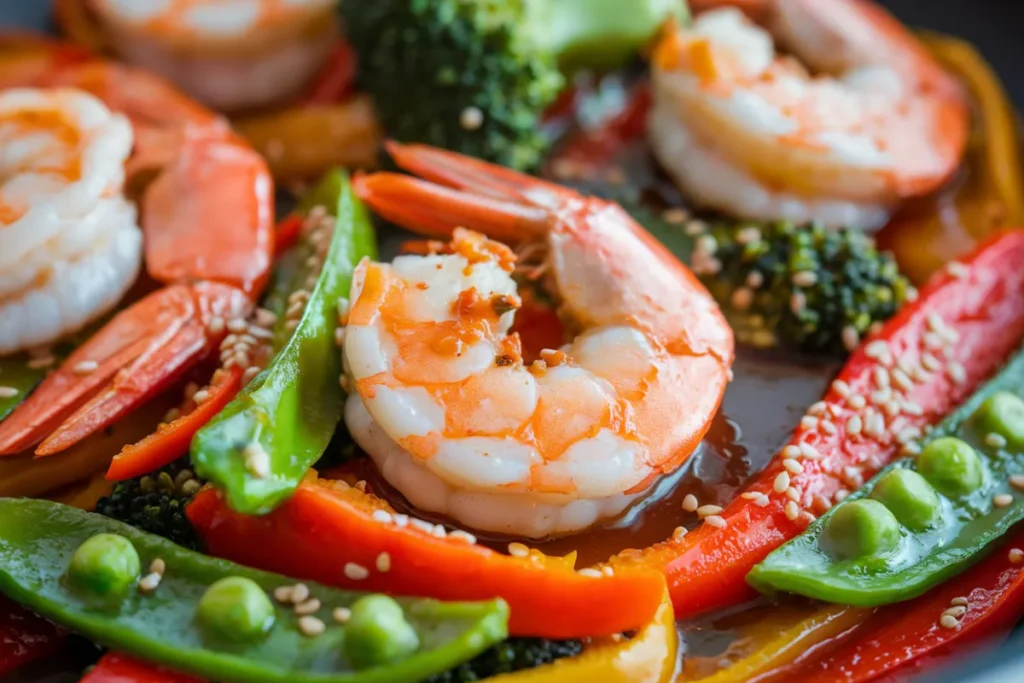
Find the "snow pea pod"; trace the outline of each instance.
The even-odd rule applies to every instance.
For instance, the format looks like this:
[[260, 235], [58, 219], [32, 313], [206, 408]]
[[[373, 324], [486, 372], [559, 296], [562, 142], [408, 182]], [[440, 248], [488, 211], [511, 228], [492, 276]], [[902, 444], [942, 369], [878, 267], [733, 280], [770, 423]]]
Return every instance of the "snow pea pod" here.
[[[353, 269], [362, 257], [376, 257], [375, 236], [366, 210], [352, 192], [347, 176], [337, 171], [326, 178], [314, 194], [318, 206], [327, 207], [328, 214], [335, 216], [333, 235], [322, 259], [313, 254], [296, 274], [297, 286], [279, 323], [291, 334], [269, 365], [220, 413], [194, 437], [190, 451], [197, 472], [222, 490], [230, 507], [247, 514], [265, 514], [293, 493], [304, 475], [327, 446], [343, 412], [344, 394], [339, 384], [342, 362], [334, 339], [339, 317], [338, 302], [348, 296]], [[327, 239], [325, 232], [313, 226], [302, 239], [315, 244]]]
[[[295, 580], [205, 556], [105, 517], [44, 500], [0, 498], [0, 590], [44, 616], [106, 646], [190, 674], [227, 683], [366, 683], [416, 681], [459, 665], [505, 637], [508, 607], [500, 600], [471, 603], [449, 603], [417, 598], [393, 598], [308, 584], [309, 601], [317, 600], [316, 609], [300, 617], [291, 603], [272, 603], [267, 595]], [[354, 619], [341, 625], [330, 617], [338, 609], [355, 610], [369, 598], [388, 600], [395, 618], [415, 634], [416, 649], [406, 648], [401, 656], [360, 669], [353, 665], [350, 644], [367, 640]], [[111, 593], [108, 582], [103, 596], [82, 578], [82, 567], [94, 569], [115, 552], [82, 556], [82, 550], [112, 539], [133, 552], [133, 569], [146, 568], [159, 557], [165, 566], [160, 583], [151, 591], [133, 583], [121, 593]], [[211, 618], [236, 627], [241, 622], [222, 588], [229, 584], [249, 586], [269, 614], [261, 628], [247, 634], [214, 630]], [[325, 628], [310, 629], [302, 620], [315, 614]], [[211, 594], [220, 601], [211, 612]]]
[[979, 561], [991, 544], [1024, 517], [1024, 476], [1024, 352], [1019, 352], [995, 377], [933, 430], [923, 442], [920, 456], [897, 460], [807, 528], [806, 532], [774, 551], [748, 574], [748, 582], [762, 592], [787, 591], [826, 601], [866, 607], [898, 602], [915, 597]]

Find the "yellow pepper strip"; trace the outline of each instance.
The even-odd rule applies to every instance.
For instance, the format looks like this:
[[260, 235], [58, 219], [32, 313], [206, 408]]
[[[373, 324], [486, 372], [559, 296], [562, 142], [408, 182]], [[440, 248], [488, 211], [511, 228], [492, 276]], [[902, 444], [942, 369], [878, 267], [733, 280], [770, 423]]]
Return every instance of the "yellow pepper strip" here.
[[114, 488], [115, 482], [106, 479], [102, 472], [95, 475], [90, 479], [79, 482], [46, 496], [50, 500], [88, 511], [93, 511], [101, 498], [110, 494]]
[[839, 605], [834, 605], [820, 609], [809, 616], [792, 618], [788, 624], [772, 623], [771, 629], [759, 629], [759, 633], [754, 636], [754, 641], [747, 644], [753, 650], [729, 666], [704, 677], [695, 678], [687, 677], [682, 680], [704, 683], [742, 683], [778, 670], [793, 663], [802, 655], [814, 646], [836, 637], [861, 623], [871, 614], [873, 610]]
[[541, 667], [497, 676], [488, 680], [497, 683], [633, 683], [667, 683], [674, 679], [678, 641], [671, 601], [666, 593], [654, 619], [631, 639], [603, 639], [588, 645], [579, 656], [563, 659]]
[[322, 105], [307, 105], [233, 121], [236, 129], [266, 158], [274, 176], [279, 181], [302, 180], [318, 176], [337, 166], [363, 168], [374, 166], [381, 141], [381, 135], [369, 99], [364, 96], [359, 96], [345, 102]]
[[1024, 174], [1022, 170], [1018, 129], [1013, 108], [997, 76], [973, 47], [958, 39], [926, 33], [922, 39], [938, 60], [968, 87], [975, 106], [974, 129], [963, 164], [966, 170], [948, 187], [936, 195], [909, 203], [879, 237], [880, 245], [895, 252], [902, 270], [916, 283], [922, 282], [934, 271], [972, 249], [975, 244], [1002, 227], [1021, 225], [1024, 220]]

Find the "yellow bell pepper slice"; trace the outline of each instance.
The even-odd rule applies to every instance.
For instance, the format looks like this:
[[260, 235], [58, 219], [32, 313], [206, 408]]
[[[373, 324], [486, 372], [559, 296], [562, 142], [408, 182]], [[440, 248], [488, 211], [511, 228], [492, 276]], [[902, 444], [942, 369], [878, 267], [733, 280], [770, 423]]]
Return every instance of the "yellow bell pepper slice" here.
[[573, 658], [563, 659], [541, 667], [497, 676], [488, 680], [497, 683], [607, 683], [669, 683], [675, 674], [678, 639], [671, 602], [666, 592], [652, 621], [631, 639], [613, 638], [602, 639], [587, 646], [581, 654]]
[[[685, 674], [681, 680], [705, 683], [744, 683], [789, 665], [813, 647], [838, 636], [861, 623], [871, 614], [873, 610], [837, 605], [814, 609], [808, 616], [807, 610], [793, 610], [774, 617], [767, 615], [765, 619], [757, 619], [749, 635], [741, 636], [730, 650], [738, 649], [742, 652], [737, 659], [727, 655], [715, 657], [714, 670], [706, 675], [701, 661], [687, 661]], [[721, 669], [719, 663], [724, 660], [732, 663]]]
[[921, 38], [938, 60], [967, 87], [975, 106], [974, 129], [966, 153], [963, 171], [953, 184], [935, 196], [911, 202], [879, 237], [880, 245], [895, 252], [902, 270], [916, 283], [922, 282], [934, 271], [968, 251], [977, 243], [1003, 226], [1020, 226], [1024, 220], [1024, 184], [1017, 122], [1013, 108], [998, 78], [980, 54], [969, 44], [959, 39], [926, 33]]

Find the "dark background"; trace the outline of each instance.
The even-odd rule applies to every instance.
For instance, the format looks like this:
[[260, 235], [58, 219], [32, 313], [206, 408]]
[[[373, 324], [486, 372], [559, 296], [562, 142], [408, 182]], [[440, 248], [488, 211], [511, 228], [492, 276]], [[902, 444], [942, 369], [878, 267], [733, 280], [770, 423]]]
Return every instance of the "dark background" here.
[[[975, 44], [1000, 75], [1011, 97], [1019, 107], [1024, 105], [1024, 75], [1021, 68], [1024, 64], [1024, 0], [878, 0], [908, 24], [960, 36]], [[965, 662], [956, 666], [947, 665], [920, 678], [921, 683], [1024, 683], [1024, 636], [1019, 629], [1017, 634], [997, 652], [965, 652]], [[0, 0], [0, 28], [31, 27], [42, 29], [49, 26], [49, 0]], [[348, 2], [370, 2], [374, 0], [344, 0]]]

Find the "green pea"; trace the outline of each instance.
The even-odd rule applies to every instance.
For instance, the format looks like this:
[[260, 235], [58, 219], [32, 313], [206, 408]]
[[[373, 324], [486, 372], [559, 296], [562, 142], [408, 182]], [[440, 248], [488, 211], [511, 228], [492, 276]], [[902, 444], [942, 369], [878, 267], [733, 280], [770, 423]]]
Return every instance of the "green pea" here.
[[1003, 436], [1010, 445], [1016, 448], [1024, 447], [1024, 400], [1013, 394], [1005, 391], [1001, 391], [994, 394], [984, 401], [974, 414], [973, 418], [977, 428], [982, 434], [995, 433]]
[[942, 493], [952, 498], [966, 495], [980, 488], [985, 480], [983, 466], [976, 452], [969, 444], [955, 437], [943, 437], [930, 442], [918, 456], [917, 467], [918, 472]]
[[344, 645], [345, 655], [356, 669], [362, 669], [398, 661], [416, 652], [419, 647], [419, 638], [413, 627], [406, 619], [401, 605], [391, 597], [379, 593], [360, 598], [352, 604], [350, 617], [346, 625]]
[[217, 636], [236, 641], [251, 640], [266, 633], [273, 625], [275, 617], [275, 609], [270, 599], [260, 586], [248, 578], [235, 576], [221, 579], [209, 586], [199, 601], [196, 613], [199, 623]]
[[933, 488], [924, 477], [910, 469], [894, 469], [882, 477], [875, 486], [871, 497], [885, 505], [900, 523], [914, 531], [921, 531], [933, 525], [941, 513], [941, 503]]
[[101, 533], [91, 537], [81, 544], [73, 555], [69, 569], [69, 577], [74, 582], [98, 595], [105, 596], [122, 594], [136, 581], [140, 573], [141, 565], [139, 556], [131, 541], [120, 535], [109, 533]]
[[854, 558], [869, 555], [880, 555], [891, 551], [898, 547], [900, 540], [900, 526], [892, 512], [880, 502], [869, 499], [860, 499], [841, 505], [831, 517], [826, 531], [828, 544], [837, 555], [846, 558]]

